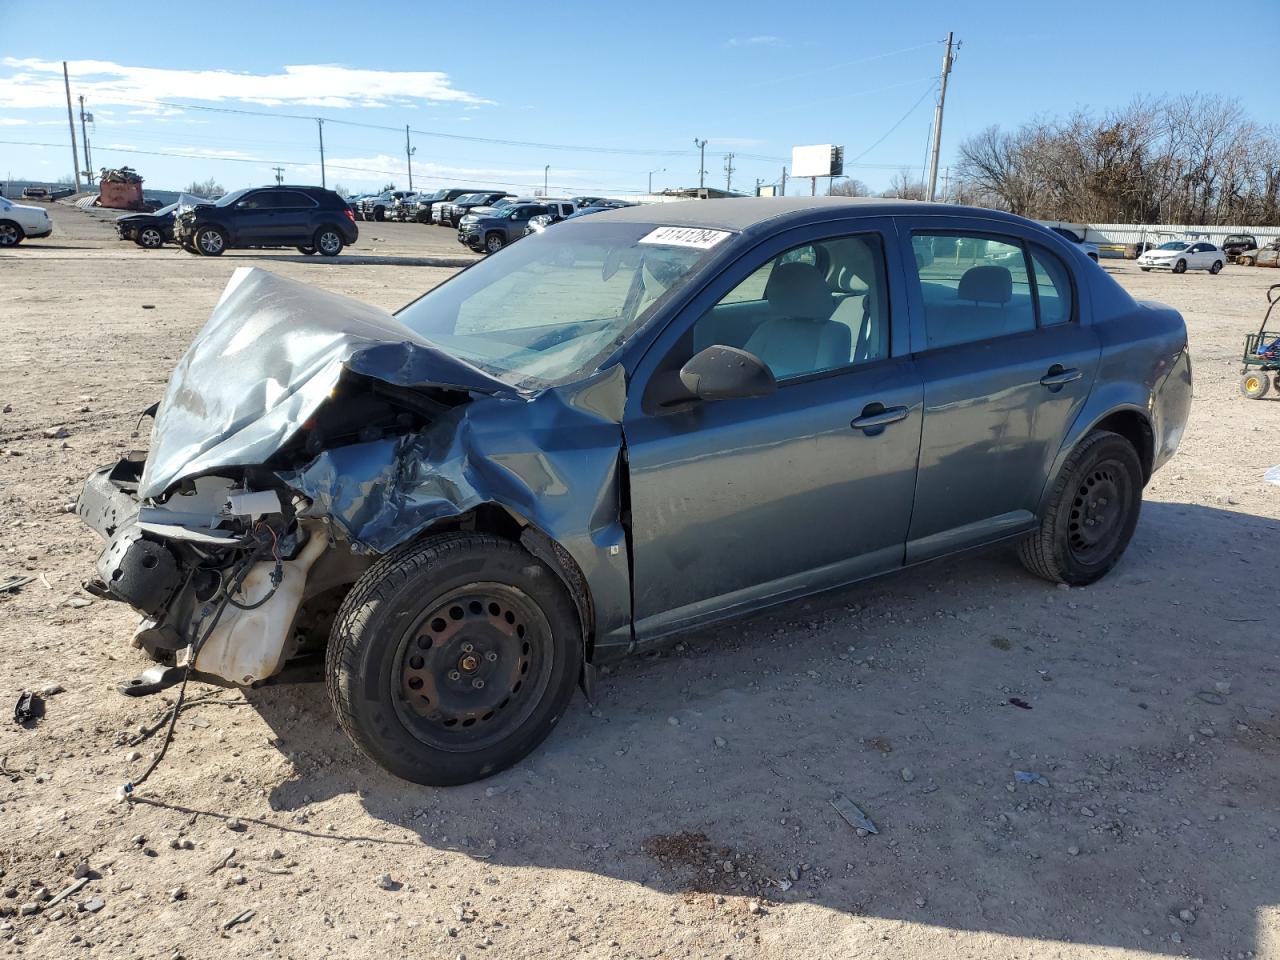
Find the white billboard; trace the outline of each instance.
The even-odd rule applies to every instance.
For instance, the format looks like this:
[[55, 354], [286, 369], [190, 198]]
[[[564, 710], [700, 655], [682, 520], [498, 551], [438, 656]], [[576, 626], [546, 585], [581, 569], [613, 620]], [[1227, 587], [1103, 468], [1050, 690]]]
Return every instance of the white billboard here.
[[820, 144], [818, 145], [794, 146], [792, 152], [792, 169], [789, 176], [796, 177], [824, 177], [841, 174], [839, 170], [833, 170], [833, 161], [837, 148], [830, 144]]

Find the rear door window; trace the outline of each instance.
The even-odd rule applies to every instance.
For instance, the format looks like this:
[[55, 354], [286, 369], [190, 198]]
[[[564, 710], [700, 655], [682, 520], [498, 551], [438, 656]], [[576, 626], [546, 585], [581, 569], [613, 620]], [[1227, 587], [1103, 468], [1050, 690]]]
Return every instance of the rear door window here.
[[981, 234], [947, 233], [915, 233], [912, 238], [917, 277], [924, 307], [927, 349], [986, 340], [1036, 329], [1036, 315], [1030, 276], [1023, 247], [1019, 239]]
[[295, 191], [279, 191], [274, 193], [274, 207], [281, 209], [295, 209], [312, 207], [316, 205], [314, 201], [306, 195]]
[[1031, 256], [1035, 279], [1035, 286], [1041, 327], [1071, 322], [1074, 310], [1071, 277], [1068, 268], [1057, 256], [1038, 246], [1032, 248]]

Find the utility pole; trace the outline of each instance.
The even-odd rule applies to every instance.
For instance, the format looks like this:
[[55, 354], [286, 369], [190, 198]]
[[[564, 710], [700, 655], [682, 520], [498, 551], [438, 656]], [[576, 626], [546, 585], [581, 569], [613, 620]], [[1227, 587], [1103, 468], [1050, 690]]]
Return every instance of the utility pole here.
[[786, 184], [788, 177], [786, 168], [784, 164], [781, 173], [781, 183], [780, 196], [786, 196]]
[[726, 155], [724, 163], [724, 167], [726, 175], [726, 192], [731, 192], [731, 186], [732, 176], [734, 172], [733, 160], [734, 154], [731, 152]]
[[699, 140], [698, 138], [694, 138], [694, 144], [700, 149], [699, 172], [699, 187], [700, 191], [704, 187], [705, 167], [705, 153], [706, 139]]
[[80, 116], [86, 178], [87, 186], [93, 187], [94, 176], [86, 125], [86, 113], [84, 107], [84, 98], [81, 94], [78, 98], [80, 109]]
[[953, 63], [952, 56], [953, 32], [948, 32], [941, 73], [939, 95], [936, 103], [926, 199], [931, 202], [935, 199], [943, 117], [948, 78]]
[[277, 185], [283, 185], [283, 175], [285, 168], [280, 166], [277, 166], [272, 168], [275, 172]]
[[544, 185], [543, 196], [546, 197], [549, 195], [548, 186], [549, 168], [549, 164], [544, 165]]
[[76, 193], [80, 193], [80, 179], [79, 172], [80, 160], [77, 147], [71, 96], [69, 86], [69, 77], [66, 61], [63, 61], [64, 75], [64, 83], [66, 91], [67, 112], [71, 139], [71, 148], [73, 160], [73, 179]]
[[648, 171], [648, 194], [652, 195], [652, 177], [655, 172], [665, 172], [666, 168], [658, 168], [660, 169]]
[[411, 192], [413, 188], [411, 159], [414, 153], [416, 153], [416, 148], [410, 146], [410, 128], [407, 123], [405, 127], [406, 141], [406, 153], [408, 172], [408, 187]]
[[944, 168], [943, 179], [942, 202], [948, 202], [949, 192], [949, 166]]
[[324, 146], [323, 135], [323, 118], [317, 117], [319, 140], [320, 162], [322, 178], [322, 188], [327, 188], [325, 168]]

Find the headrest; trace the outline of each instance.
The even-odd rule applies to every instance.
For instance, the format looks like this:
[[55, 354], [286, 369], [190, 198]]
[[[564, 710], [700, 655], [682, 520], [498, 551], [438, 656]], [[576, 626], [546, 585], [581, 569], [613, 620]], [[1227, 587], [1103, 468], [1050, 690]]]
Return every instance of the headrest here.
[[765, 289], [765, 297], [776, 313], [786, 318], [825, 321], [830, 318], [835, 309], [830, 290], [821, 272], [815, 266], [801, 262], [788, 262], [780, 265], [773, 270]]
[[1012, 280], [1010, 271], [1005, 267], [986, 265], [972, 267], [963, 274], [959, 282], [957, 293], [957, 299], [1002, 304], [1009, 303], [1012, 295]]

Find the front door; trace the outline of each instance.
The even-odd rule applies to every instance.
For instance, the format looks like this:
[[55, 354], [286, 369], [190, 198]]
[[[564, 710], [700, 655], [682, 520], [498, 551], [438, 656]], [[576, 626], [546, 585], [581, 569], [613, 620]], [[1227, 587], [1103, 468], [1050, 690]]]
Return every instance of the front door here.
[[[635, 633], [641, 641], [901, 566], [913, 495], [921, 421], [922, 385], [907, 351], [907, 323], [902, 304], [902, 273], [889, 222], [859, 220], [841, 229], [831, 224], [791, 231], [743, 256], [684, 309], [650, 351], [633, 378], [624, 425], [629, 468]], [[780, 386], [764, 397], [657, 405], [658, 386], [695, 353], [714, 343], [746, 349], [771, 367]]]
[[913, 258], [911, 291], [916, 364], [924, 383], [924, 416], [918, 477], [906, 557], [911, 563], [1028, 530], [1034, 523], [1047, 475], [1069, 428], [1090, 393], [1100, 350], [1093, 326], [1081, 323], [1082, 305], [1067, 261], [1036, 241], [1033, 233], [1013, 224], [986, 222], [966, 230], [956, 218], [905, 221], [902, 242]]

